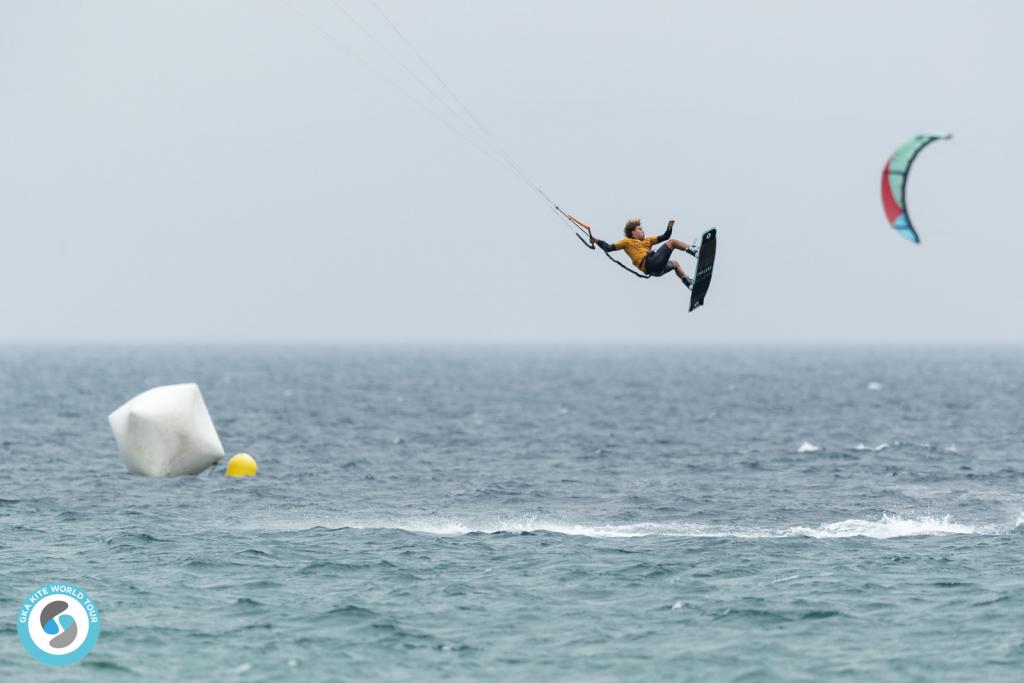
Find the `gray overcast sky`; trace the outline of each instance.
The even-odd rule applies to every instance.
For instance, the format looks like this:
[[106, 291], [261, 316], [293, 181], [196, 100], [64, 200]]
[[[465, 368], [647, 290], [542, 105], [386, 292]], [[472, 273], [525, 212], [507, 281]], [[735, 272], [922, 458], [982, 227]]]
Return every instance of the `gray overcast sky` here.
[[[653, 235], [673, 216], [682, 240], [719, 226], [718, 265], [705, 309], [686, 314], [687, 294], [674, 278], [638, 281], [582, 248], [533, 191], [438, 122], [405, 94], [433, 102], [329, 0], [0, 2], [0, 231], [0, 341], [338, 342], [1024, 342], [1022, 209], [1024, 2], [823, 2], [377, 1], [533, 180], [607, 239], [618, 238], [625, 219], [638, 214]], [[924, 244], [906, 243], [887, 227], [879, 199], [880, 171], [889, 152], [914, 133], [952, 131], [920, 155], [910, 181], [910, 209]], [[336, 0], [415, 69], [419, 66], [366, 0]], [[400, 91], [345, 52], [349, 50], [402, 87]]]

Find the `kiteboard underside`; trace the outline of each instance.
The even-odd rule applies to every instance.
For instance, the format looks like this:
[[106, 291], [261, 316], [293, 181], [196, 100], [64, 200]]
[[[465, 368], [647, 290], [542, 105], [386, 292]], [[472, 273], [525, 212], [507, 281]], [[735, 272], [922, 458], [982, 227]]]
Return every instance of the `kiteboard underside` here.
[[716, 249], [716, 229], [712, 228], [703, 234], [699, 250], [697, 263], [692, 290], [689, 310], [690, 312], [703, 305], [705, 296], [709, 288], [712, 276]]

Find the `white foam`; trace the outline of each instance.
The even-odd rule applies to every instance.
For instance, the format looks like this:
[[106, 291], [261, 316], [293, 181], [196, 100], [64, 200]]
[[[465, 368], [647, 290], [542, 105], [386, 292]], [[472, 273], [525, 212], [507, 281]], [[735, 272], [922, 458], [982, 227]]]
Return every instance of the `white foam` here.
[[858, 443], [854, 448], [854, 450], [859, 451], [866, 451], [879, 452], [889, 448], [889, 443], [882, 443], [875, 447], [870, 447], [863, 443]]
[[427, 518], [416, 518], [405, 520], [399, 525], [389, 524], [361, 524], [345, 525], [355, 528], [394, 528], [406, 531], [439, 535], [460, 535], [472, 533], [525, 533], [550, 532], [573, 536], [584, 536], [598, 538], [629, 538], [649, 536], [719, 536], [702, 525], [686, 524], [657, 524], [649, 523], [614, 525], [589, 525], [539, 519], [533, 516], [503, 518], [474, 523], [468, 523], [460, 519], [447, 517]]
[[801, 578], [801, 575], [796, 574], [772, 580], [770, 584], [786, 583]]
[[866, 386], [867, 389], [873, 391], [880, 391], [883, 387], [882, 383], [875, 381], [869, 381]]
[[786, 535], [803, 536], [822, 539], [845, 538], [860, 536], [877, 539], [886, 539], [913, 536], [924, 536], [987, 533], [979, 527], [953, 522], [948, 515], [939, 519], [935, 517], [907, 518], [898, 516], [884, 515], [878, 520], [849, 519], [842, 521], [823, 524], [815, 528], [791, 527]]
[[367, 529], [384, 529], [443, 536], [454, 536], [475, 533], [529, 533], [544, 532], [595, 538], [630, 538], [653, 537], [772, 539], [800, 537], [825, 540], [858, 537], [885, 539], [920, 536], [963, 535], [995, 535], [1011, 531], [1024, 523], [1023, 511], [1012, 525], [985, 524], [974, 525], [955, 522], [948, 516], [907, 517], [885, 514], [876, 520], [854, 519], [823, 523], [816, 526], [794, 526], [779, 528], [747, 527], [684, 523], [582, 524], [540, 519], [532, 516], [511, 517], [471, 522], [447, 516], [411, 518], [400, 520], [370, 520], [294, 525], [273, 525], [280, 530], [307, 530], [315, 527]]
[[819, 446], [807, 441], [805, 441], [798, 447], [797, 452], [800, 453], [804, 453], [817, 452], [821, 450]]

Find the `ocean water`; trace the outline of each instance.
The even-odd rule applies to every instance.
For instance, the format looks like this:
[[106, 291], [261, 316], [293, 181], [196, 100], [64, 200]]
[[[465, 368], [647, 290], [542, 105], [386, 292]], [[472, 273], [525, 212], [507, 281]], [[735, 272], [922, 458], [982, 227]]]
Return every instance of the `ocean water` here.
[[[126, 348], [0, 349], [0, 681], [234, 680], [771, 681], [1020, 681], [1024, 672], [1024, 349], [623, 349]], [[221, 465], [199, 476], [155, 480], [125, 473], [105, 415], [146, 387], [198, 381], [227, 452], [248, 451], [260, 462], [256, 479], [228, 480]], [[64, 669], [47, 668], [23, 652], [15, 630], [19, 603], [35, 587], [60, 578], [85, 588], [100, 608], [103, 634], [83, 663]]]

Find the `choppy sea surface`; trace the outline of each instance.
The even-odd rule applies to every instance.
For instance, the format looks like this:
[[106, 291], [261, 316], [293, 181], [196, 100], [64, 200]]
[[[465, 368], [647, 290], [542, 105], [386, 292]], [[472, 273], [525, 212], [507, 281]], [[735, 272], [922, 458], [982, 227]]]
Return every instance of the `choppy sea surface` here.
[[[505, 681], [1020, 681], [1024, 661], [1024, 349], [623, 349], [123, 348], [0, 348], [0, 681], [500, 680]], [[254, 479], [228, 480], [221, 464], [199, 476], [158, 479], [129, 475], [122, 464], [105, 415], [152, 385], [198, 381], [227, 452], [252, 452], [261, 469]], [[40, 585], [60, 578], [85, 588], [102, 612], [102, 633], [93, 653], [75, 667], [49, 668], [26, 655], [17, 638], [16, 617], [23, 597]]]

